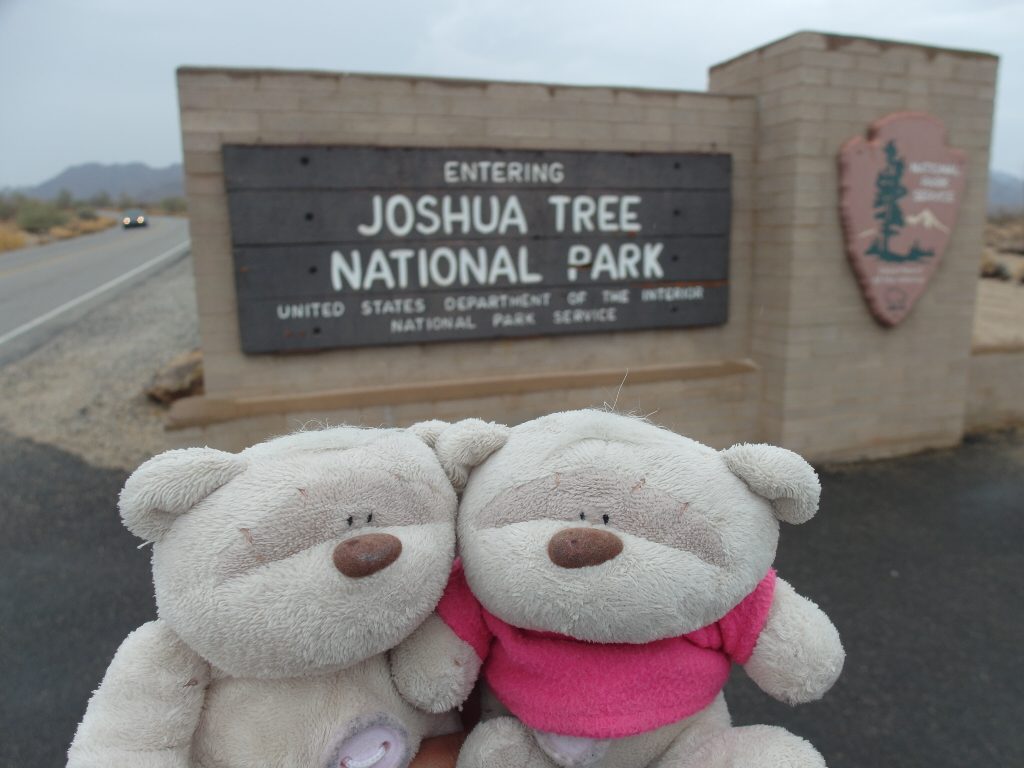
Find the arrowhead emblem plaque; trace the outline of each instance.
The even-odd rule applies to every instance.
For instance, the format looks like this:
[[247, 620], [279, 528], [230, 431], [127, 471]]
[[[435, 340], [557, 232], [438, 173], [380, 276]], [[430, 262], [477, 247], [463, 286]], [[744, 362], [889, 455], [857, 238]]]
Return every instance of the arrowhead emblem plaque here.
[[963, 151], [945, 146], [945, 129], [939, 118], [923, 113], [904, 112], [892, 114], [873, 122], [866, 137], [857, 136], [844, 143], [840, 153], [840, 205], [847, 252], [873, 316], [885, 326], [895, 326], [905, 318], [926, 289], [939, 264], [951, 238], [966, 182], [966, 156]]

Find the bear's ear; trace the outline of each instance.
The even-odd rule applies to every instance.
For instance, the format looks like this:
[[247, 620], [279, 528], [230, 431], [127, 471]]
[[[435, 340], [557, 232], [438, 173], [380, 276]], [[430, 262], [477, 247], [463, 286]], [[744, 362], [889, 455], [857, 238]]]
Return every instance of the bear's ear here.
[[434, 448], [438, 438], [443, 431], [451, 426], [450, 423], [440, 420], [430, 420], [428, 421], [419, 422], [408, 427], [408, 431], [415, 435], [425, 443], [429, 448]]
[[752, 491], [764, 497], [770, 501], [777, 517], [784, 522], [799, 524], [810, 520], [817, 511], [820, 497], [820, 483], [816, 473], [809, 463], [797, 454], [786, 449], [766, 444], [738, 444], [721, 452], [730, 470], [744, 481]]
[[127, 480], [119, 498], [119, 509], [123, 523], [133, 534], [146, 541], [157, 541], [169, 530], [176, 517], [189, 511], [194, 505], [244, 471], [247, 462], [241, 456], [209, 448], [189, 448], [167, 451], [143, 463]]
[[456, 491], [461, 492], [465, 487], [471, 470], [482, 463], [492, 454], [507, 442], [511, 430], [507, 426], [474, 418], [460, 421], [444, 429], [435, 440], [434, 448], [440, 462]]

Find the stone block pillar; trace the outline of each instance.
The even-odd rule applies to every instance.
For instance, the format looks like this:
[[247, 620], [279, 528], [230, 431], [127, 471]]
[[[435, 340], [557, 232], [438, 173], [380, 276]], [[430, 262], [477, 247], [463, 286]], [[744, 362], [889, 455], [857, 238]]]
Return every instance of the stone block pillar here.
[[[964, 428], [977, 274], [983, 239], [994, 90], [998, 60], [993, 55], [807, 32], [801, 32], [711, 68], [709, 90], [716, 94], [751, 94], [758, 98], [753, 284], [750, 315], [752, 356], [762, 368], [761, 437], [819, 459], [841, 459], [901, 453], [928, 446], [951, 445], [960, 440]], [[842, 144], [885, 115], [902, 111], [926, 112], [944, 121], [948, 144], [968, 153], [966, 190], [951, 241], [927, 291], [903, 323], [893, 328], [882, 327], [870, 314], [844, 249], [839, 209], [838, 154]]]

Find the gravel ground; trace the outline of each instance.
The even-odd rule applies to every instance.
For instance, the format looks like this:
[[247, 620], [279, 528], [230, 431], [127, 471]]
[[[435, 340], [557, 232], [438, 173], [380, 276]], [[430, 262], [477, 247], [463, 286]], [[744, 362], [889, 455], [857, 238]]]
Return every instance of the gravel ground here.
[[198, 345], [198, 328], [191, 256], [171, 265], [93, 310], [74, 326], [58, 334], [27, 355], [0, 368], [0, 430], [70, 451], [96, 466], [130, 470], [150, 456], [169, 447], [162, 425], [164, 409], [150, 402], [142, 392], [156, 370], [177, 355]]

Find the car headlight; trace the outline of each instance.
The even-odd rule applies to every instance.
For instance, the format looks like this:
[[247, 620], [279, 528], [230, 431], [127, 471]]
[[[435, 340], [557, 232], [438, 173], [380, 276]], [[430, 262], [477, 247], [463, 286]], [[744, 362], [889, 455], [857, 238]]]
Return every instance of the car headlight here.
[[126, 216], [123, 220], [123, 224], [127, 224], [126, 225], [131, 223], [131, 219], [127, 217]]
[[141, 223], [140, 224], [144, 222], [144, 218], [143, 216], [139, 216], [138, 218], [137, 216], [137, 223]]

